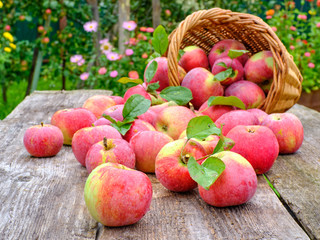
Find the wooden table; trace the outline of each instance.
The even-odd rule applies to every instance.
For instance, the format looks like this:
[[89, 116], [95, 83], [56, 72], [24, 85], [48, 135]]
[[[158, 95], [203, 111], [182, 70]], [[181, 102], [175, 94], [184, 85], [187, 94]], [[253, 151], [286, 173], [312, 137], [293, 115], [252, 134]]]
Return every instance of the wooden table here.
[[136, 224], [119, 228], [110, 228], [101, 226], [90, 216], [84, 202], [83, 191], [86, 179], [88, 175], [86, 169], [79, 164], [73, 155], [71, 147], [64, 146], [57, 156], [50, 158], [35, 158], [30, 156], [25, 149], [22, 141], [24, 133], [27, 128], [40, 122], [49, 123], [54, 112], [63, 108], [80, 107], [89, 96], [100, 94], [111, 94], [107, 91], [81, 91], [63, 92], [35, 92], [24, 100], [7, 118], [0, 122], [0, 239], [53, 239], [57, 240], [72, 239], [166, 239], [196, 239], [320, 239], [320, 113], [296, 104], [290, 111], [298, 116], [304, 125], [305, 133], [304, 143], [296, 154], [279, 156], [272, 168], [266, 175], [280, 195], [276, 195], [263, 176], [258, 177], [259, 182], [256, 194], [248, 203], [237, 207], [221, 208], [212, 207], [203, 202], [199, 196], [197, 190], [182, 194], [170, 192], [163, 187], [152, 174], [148, 175], [153, 183], [153, 198], [150, 211]]

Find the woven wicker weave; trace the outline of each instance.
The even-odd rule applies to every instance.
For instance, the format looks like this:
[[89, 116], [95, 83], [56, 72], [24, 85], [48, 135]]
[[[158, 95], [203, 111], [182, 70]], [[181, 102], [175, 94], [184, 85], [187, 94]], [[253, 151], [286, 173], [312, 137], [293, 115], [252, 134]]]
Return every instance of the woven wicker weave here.
[[302, 77], [291, 56], [270, 26], [265, 23], [262, 19], [253, 15], [235, 12], [218, 8], [212, 8], [214, 9], [197, 11], [190, 15], [183, 21], [179, 25], [169, 36], [169, 45], [167, 53], [168, 61], [168, 74], [171, 86], [179, 86], [178, 75], [178, 63], [177, 59], [179, 50], [191, 45], [196, 45], [202, 48], [208, 54], [214, 44], [223, 39], [235, 39], [243, 43], [250, 52], [250, 55], [263, 50], [270, 50], [274, 58], [274, 79], [265, 101], [258, 107], [268, 113], [283, 112], [293, 106], [299, 99], [301, 92]]

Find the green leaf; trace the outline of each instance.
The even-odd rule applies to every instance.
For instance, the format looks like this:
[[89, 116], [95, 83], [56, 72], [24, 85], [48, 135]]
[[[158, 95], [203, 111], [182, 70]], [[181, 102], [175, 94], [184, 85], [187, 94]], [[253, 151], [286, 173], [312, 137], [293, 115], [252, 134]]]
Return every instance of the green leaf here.
[[185, 87], [177, 86], [172, 86], [164, 89], [160, 92], [160, 96], [165, 99], [169, 101], [173, 101], [177, 103], [179, 105], [185, 105], [193, 98], [191, 90]]
[[158, 89], [160, 86], [159, 82], [155, 82], [157, 83], [152, 83], [148, 85], [147, 86], [147, 90], [146, 90], [149, 94], [149, 92], [154, 93], [154, 91]]
[[148, 67], [147, 68], [145, 72], [145, 76], [147, 83], [151, 83], [150, 82], [153, 78], [156, 72], [158, 67], [158, 63], [156, 61], [152, 61]]
[[214, 80], [219, 81], [223, 81], [230, 77], [232, 75], [233, 69], [230, 67], [231, 68], [227, 68], [226, 70], [219, 73], [215, 75], [214, 76]]
[[227, 68], [227, 66], [224, 62], [220, 62], [216, 64], [214, 64], [225, 68]]
[[128, 83], [132, 83], [141, 84], [144, 82], [140, 79], [132, 79], [127, 77], [123, 77], [119, 79], [118, 82], [121, 83], [125, 84]]
[[162, 57], [161, 56], [158, 52], [155, 52], [151, 55], [150, 55], [146, 62], [146, 64], [147, 64], [154, 59], [158, 57]]
[[132, 123], [128, 123], [118, 122], [117, 123], [113, 123], [110, 125], [120, 132], [120, 134], [124, 136], [131, 127], [132, 125]]
[[155, 51], [159, 53], [161, 56], [166, 52], [168, 45], [168, 36], [166, 32], [164, 27], [161, 25], [159, 25], [155, 30], [153, 34], [152, 44]]
[[221, 134], [221, 130], [218, 128], [216, 126], [212, 120], [209, 116], [201, 116], [193, 118], [189, 122], [186, 131], [188, 139], [195, 138], [202, 140], [212, 134], [219, 135]]
[[184, 54], [185, 52], [185, 51], [181, 49], [179, 49], [178, 56], [178, 60], [177, 58], [178, 62]]
[[123, 109], [123, 119], [133, 119], [142, 114], [146, 112], [149, 108], [151, 104], [151, 101], [138, 94], [135, 94], [131, 96], [126, 102]]
[[232, 59], [234, 59], [238, 57], [243, 55], [244, 54], [250, 52], [247, 50], [240, 50], [230, 49], [228, 53], [228, 56]]
[[193, 157], [191, 157], [188, 161], [187, 165], [189, 173], [192, 179], [198, 183], [200, 185], [207, 190], [209, 190], [210, 186], [215, 182], [225, 169], [225, 165], [223, 161], [218, 158], [214, 157], [210, 157], [205, 160], [202, 165], [199, 165]]
[[246, 109], [245, 105], [238, 97], [232, 96], [227, 97], [223, 96], [211, 96], [208, 100], [208, 106], [221, 105], [233, 106], [242, 109]]
[[218, 152], [231, 150], [234, 145], [235, 144], [233, 140], [229, 138], [227, 138], [224, 136], [220, 136], [220, 138], [212, 154], [218, 153]]
[[101, 115], [112, 123], [116, 123], [117, 121], [108, 115], [105, 114]]

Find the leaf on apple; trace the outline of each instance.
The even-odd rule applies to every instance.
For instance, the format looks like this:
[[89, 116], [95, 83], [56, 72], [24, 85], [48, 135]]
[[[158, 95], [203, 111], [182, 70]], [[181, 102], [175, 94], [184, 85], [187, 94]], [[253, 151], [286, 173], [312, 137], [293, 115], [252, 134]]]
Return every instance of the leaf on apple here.
[[232, 59], [234, 59], [243, 55], [244, 54], [250, 52], [247, 50], [242, 50], [230, 49], [228, 53], [228, 56]]
[[150, 55], [146, 62], [146, 64], [147, 64], [154, 59], [158, 57], [162, 57], [161, 56], [158, 52], [155, 52], [151, 55]]
[[209, 116], [200, 116], [194, 118], [189, 121], [186, 131], [188, 140], [189, 139], [194, 138], [202, 140], [210, 135], [220, 135], [222, 131], [218, 128], [216, 126], [212, 120]]
[[123, 111], [122, 113], [124, 121], [127, 119], [133, 119], [142, 114], [146, 112], [149, 108], [151, 104], [151, 101], [138, 94], [134, 94], [128, 99], [124, 105]]
[[214, 64], [225, 68], [227, 68], [227, 67], [226, 63], [222, 62], [218, 62], [220, 63]]
[[156, 72], [158, 67], [158, 63], [156, 61], [152, 61], [154, 62], [151, 62], [149, 66], [146, 69], [145, 76], [147, 83], [151, 83], [150, 82], [153, 78]]
[[227, 68], [226, 70], [219, 73], [215, 75], [214, 76], [214, 80], [219, 81], [223, 81], [230, 77], [231, 77], [232, 73], [233, 75], [233, 70], [230, 66], [230, 68]]
[[160, 86], [159, 82], [154, 82], [156, 83], [152, 83], [148, 85], [146, 91], [149, 93], [154, 93]]
[[178, 60], [177, 58], [178, 62], [184, 54], [185, 52], [185, 51], [181, 49], [179, 49], [178, 56]]
[[214, 157], [211, 157], [207, 158], [200, 166], [197, 162], [192, 156], [188, 161], [187, 165], [189, 173], [191, 178], [204, 188], [209, 191], [210, 186], [215, 182], [225, 169], [225, 165], [223, 161], [218, 158]]
[[238, 97], [232, 96], [224, 97], [226, 96], [211, 96], [208, 100], [208, 106], [221, 105], [233, 106], [242, 109], [246, 109], [245, 105]]
[[112, 123], [116, 123], [117, 121], [108, 115], [104, 114], [101, 116], [105, 118], [108, 120]]
[[185, 87], [177, 86], [171, 86], [164, 89], [160, 92], [160, 96], [165, 99], [169, 101], [173, 101], [177, 103], [179, 105], [185, 105], [193, 98], [191, 90]]
[[162, 56], [167, 50], [168, 45], [169, 41], [168, 40], [168, 36], [166, 32], [164, 27], [161, 25], [159, 25], [155, 30], [153, 34], [152, 44], [155, 51], [159, 53]]
[[112, 123], [111, 126], [115, 128], [117, 130], [118, 130], [121, 135], [124, 135], [128, 132], [132, 125], [132, 121], [131, 123], [126, 123], [119, 121], [115, 123]]
[[226, 136], [221, 135], [219, 140], [212, 154], [218, 153], [218, 152], [231, 150], [235, 143], [232, 139], [228, 138], [224, 137]]
[[125, 84], [128, 83], [132, 83], [141, 84], [144, 82], [140, 79], [132, 79], [127, 77], [123, 77], [119, 79], [118, 82], [121, 83]]

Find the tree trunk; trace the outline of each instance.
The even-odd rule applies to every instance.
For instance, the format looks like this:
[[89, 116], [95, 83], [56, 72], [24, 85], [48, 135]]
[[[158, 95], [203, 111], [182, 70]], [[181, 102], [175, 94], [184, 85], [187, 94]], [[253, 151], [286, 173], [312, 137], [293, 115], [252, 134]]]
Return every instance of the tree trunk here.
[[[99, 63], [98, 60], [101, 54], [100, 47], [100, 43], [99, 43], [101, 39], [101, 34], [99, 26], [98, 29], [96, 33], [94, 34], [94, 38], [93, 40], [95, 44], [95, 49], [96, 55], [95, 62], [98, 67]], [[98, 0], [87, 0], [87, 3], [92, 6], [91, 7], [93, 18], [99, 25], [100, 22], [99, 11], [98, 4]], [[92, 63], [91, 65], [89, 64], [88, 68], [89, 70], [92, 66]]]
[[160, 26], [161, 20], [161, 11], [160, 0], [152, 0], [152, 5], [153, 11], [152, 15], [153, 25], [154, 30], [159, 24]]
[[119, 32], [118, 47], [121, 54], [123, 54], [125, 49], [124, 43], [127, 41], [128, 41], [129, 36], [129, 32], [122, 27], [123, 23], [123, 22], [131, 20], [130, 19], [130, 0], [120, 0], [118, 1], [119, 7], [118, 26]]
[[28, 96], [31, 92], [32, 81], [34, 73], [37, 60], [39, 52], [39, 48], [36, 47], [34, 50], [33, 55], [32, 64], [30, 72], [28, 79], [28, 83], [26, 92], [25, 96]]
[[7, 87], [5, 83], [2, 85], [2, 98], [4, 103], [6, 104], [7, 102]]
[[[65, 90], [66, 88], [66, 82], [65, 71], [66, 65], [65, 52], [64, 45], [65, 41], [64, 39], [62, 46], [60, 50], [60, 57], [62, 61], [62, 86], [61, 90]], [[61, 33], [65, 28], [67, 25], [67, 15], [63, 16], [59, 19], [59, 29]], [[61, 6], [63, 4], [63, 0], [61, 0], [60, 2]]]

